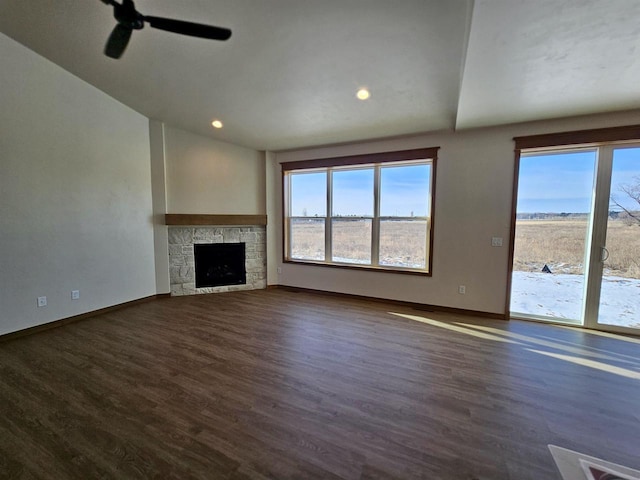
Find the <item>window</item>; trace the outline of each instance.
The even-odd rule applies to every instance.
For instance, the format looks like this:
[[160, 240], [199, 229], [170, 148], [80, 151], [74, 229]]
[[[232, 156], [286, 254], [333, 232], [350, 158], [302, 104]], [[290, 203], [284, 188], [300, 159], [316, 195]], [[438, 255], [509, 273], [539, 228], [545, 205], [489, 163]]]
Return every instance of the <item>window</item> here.
[[433, 226], [432, 215], [434, 192], [435, 167], [437, 148], [431, 148], [388, 153], [287, 163], [283, 164], [284, 186], [285, 261], [349, 267], [369, 268], [427, 274], [431, 271], [431, 249]]

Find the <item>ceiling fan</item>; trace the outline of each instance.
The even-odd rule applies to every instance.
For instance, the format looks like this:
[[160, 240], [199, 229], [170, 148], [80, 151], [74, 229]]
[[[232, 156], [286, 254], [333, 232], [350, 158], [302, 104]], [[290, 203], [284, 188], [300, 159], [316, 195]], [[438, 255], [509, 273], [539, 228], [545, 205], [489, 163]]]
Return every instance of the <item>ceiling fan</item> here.
[[122, 0], [121, 4], [114, 0], [100, 0], [106, 4], [114, 7], [114, 16], [118, 23], [110, 35], [104, 49], [105, 55], [115, 59], [120, 58], [127, 46], [133, 31], [142, 29], [146, 21], [151, 27], [190, 36], [223, 41], [229, 39], [232, 33], [229, 29], [167, 18], [143, 15], [136, 10], [133, 0]]

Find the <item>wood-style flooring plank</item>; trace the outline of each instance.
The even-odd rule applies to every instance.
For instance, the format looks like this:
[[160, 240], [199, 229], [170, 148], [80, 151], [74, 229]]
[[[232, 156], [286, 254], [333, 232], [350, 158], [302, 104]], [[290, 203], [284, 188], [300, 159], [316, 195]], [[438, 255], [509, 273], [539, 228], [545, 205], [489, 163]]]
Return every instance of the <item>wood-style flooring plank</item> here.
[[265, 290], [162, 299], [111, 312], [52, 330], [0, 343], [0, 478], [41, 479], [133, 478], [258, 480], [277, 479], [398, 479], [495, 480], [560, 479], [546, 445], [551, 443], [640, 469], [640, 340], [525, 322], [508, 322], [417, 310], [404, 306], [284, 290]]

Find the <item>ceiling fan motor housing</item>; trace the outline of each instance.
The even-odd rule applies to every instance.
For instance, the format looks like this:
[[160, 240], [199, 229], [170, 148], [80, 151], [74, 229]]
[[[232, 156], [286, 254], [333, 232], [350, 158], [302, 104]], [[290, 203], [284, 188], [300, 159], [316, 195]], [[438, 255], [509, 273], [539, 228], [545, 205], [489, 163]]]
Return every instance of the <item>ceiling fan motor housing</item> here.
[[137, 11], [136, 11], [133, 0], [123, 0], [122, 4], [114, 3], [114, 16], [118, 23], [132, 29], [139, 30], [144, 27], [144, 16]]

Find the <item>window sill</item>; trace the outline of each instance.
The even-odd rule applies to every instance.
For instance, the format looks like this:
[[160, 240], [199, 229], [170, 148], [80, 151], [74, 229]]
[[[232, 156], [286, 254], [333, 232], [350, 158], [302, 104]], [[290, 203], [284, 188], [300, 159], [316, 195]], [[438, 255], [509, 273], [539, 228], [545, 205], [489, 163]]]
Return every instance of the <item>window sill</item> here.
[[331, 263], [308, 260], [296, 260], [288, 259], [283, 261], [282, 263], [300, 265], [304, 266], [323, 267], [354, 270], [374, 272], [378, 272], [418, 276], [431, 277], [432, 273], [426, 270], [422, 270], [390, 266], [381, 266], [361, 265], [351, 264]]

